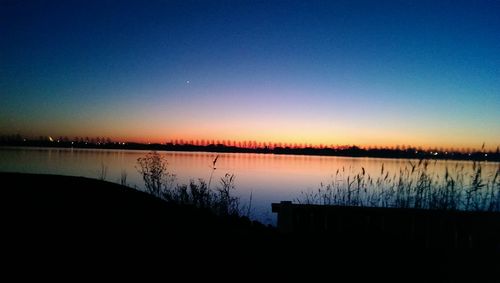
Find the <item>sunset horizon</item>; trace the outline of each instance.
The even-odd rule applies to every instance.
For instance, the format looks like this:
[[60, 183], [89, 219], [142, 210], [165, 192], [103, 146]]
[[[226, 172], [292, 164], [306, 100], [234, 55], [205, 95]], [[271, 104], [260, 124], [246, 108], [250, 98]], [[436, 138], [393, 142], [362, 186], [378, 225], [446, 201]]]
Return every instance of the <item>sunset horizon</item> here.
[[238, 279], [262, 273], [297, 279], [299, 273], [314, 282], [317, 275], [328, 281], [342, 281], [342, 277], [378, 282], [393, 278], [443, 282], [497, 282], [500, 259], [500, 0], [63, 0], [0, 0], [0, 181], [2, 185], [2, 232], [7, 269], [28, 274], [73, 275], [113, 272], [114, 277], [147, 267], [141, 275], [166, 274], [167, 279], [195, 275], [207, 280], [234, 274]]
[[359, 146], [365, 148], [388, 148], [405, 146], [405, 147], [429, 149], [438, 148], [444, 148], [460, 151], [467, 148], [473, 150], [479, 150], [483, 148], [488, 151], [495, 151], [500, 145], [493, 142], [489, 143], [473, 136], [462, 139], [462, 141], [456, 141], [450, 142], [442, 137], [436, 137], [422, 138], [415, 141], [415, 137], [412, 139], [405, 138], [396, 133], [395, 137], [386, 136], [382, 137], [352, 138], [348, 138], [356, 133], [350, 133], [343, 136], [340, 132], [338, 138], [321, 138], [322, 135], [318, 138], [305, 137], [299, 134], [295, 135], [291, 134], [283, 138], [267, 138], [260, 134], [255, 136], [245, 135], [241, 138], [235, 137], [234, 135], [222, 136], [204, 136], [195, 134], [182, 136], [164, 135], [140, 135], [134, 134], [113, 136], [106, 133], [110, 132], [70, 132], [55, 131], [41, 133], [28, 131], [20, 131], [0, 132], [0, 136], [8, 136], [19, 135], [24, 138], [32, 139], [39, 139], [40, 137], [56, 139], [64, 138], [69, 140], [73, 140], [81, 138], [85, 139], [108, 138], [113, 141], [145, 143], [154, 143], [163, 144], [167, 143], [190, 144], [217, 144], [230, 145], [236, 143], [251, 142], [275, 146], [279, 144], [286, 145], [293, 147], [304, 147], [308, 146], [317, 147]]
[[479, 145], [471, 146], [447, 146], [428, 144], [411, 144], [407, 143], [393, 144], [371, 144], [349, 143], [323, 143], [295, 142], [272, 141], [266, 140], [262, 141], [249, 139], [248, 140], [210, 139], [160, 138], [156, 140], [141, 138], [134, 139], [123, 137], [95, 136], [90, 135], [80, 136], [54, 135], [44, 135], [24, 136], [19, 134], [5, 135], [0, 134], [0, 142], [15, 141], [47, 141], [56, 145], [60, 142], [68, 143], [69, 142], [81, 143], [96, 144], [136, 144], [153, 145], [155, 144], [181, 146], [187, 145], [200, 147], [219, 146], [232, 147], [246, 149], [262, 149], [267, 148], [271, 149], [278, 148], [303, 149], [307, 148], [318, 149], [338, 149], [359, 148], [363, 150], [375, 150], [379, 149], [398, 150], [436, 151], [437, 152], [452, 152], [463, 153], [480, 152], [497, 153], [500, 146], [491, 146], [484, 143]]
[[425, 1], [417, 3], [356, 1], [327, 3], [290, 1], [283, 5], [278, 2], [244, 2], [154, 1], [146, 3], [135, 2], [51, 1], [3, 1], [0, 21], [4, 44], [0, 47], [1, 75], [0, 135], [18, 134], [29, 137], [48, 136], [103, 136], [118, 140], [147, 143], [164, 143], [170, 140], [221, 140], [320, 145], [399, 146], [458, 148], [480, 148], [484, 144], [490, 151], [500, 146], [500, 72], [500, 49], [498, 3], [487, 1], [457, 3]]

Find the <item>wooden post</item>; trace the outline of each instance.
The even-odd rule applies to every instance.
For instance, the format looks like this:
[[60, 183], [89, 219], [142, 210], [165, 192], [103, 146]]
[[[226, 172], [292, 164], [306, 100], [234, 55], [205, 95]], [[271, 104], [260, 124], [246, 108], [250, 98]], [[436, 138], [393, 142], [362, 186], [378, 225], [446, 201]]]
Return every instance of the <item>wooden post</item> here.
[[289, 233], [293, 231], [293, 206], [291, 201], [281, 201], [279, 204], [275, 203], [272, 204], [272, 212], [278, 213], [277, 225], [279, 230], [284, 233]]

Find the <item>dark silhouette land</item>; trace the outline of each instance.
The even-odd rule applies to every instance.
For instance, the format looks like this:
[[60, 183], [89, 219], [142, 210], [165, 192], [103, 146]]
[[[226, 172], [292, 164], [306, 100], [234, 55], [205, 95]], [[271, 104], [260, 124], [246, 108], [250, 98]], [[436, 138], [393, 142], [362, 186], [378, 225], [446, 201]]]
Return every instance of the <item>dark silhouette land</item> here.
[[[214, 276], [218, 270], [230, 268], [234, 271], [243, 273], [273, 272], [287, 276], [293, 276], [299, 273], [313, 277], [326, 272], [333, 278], [348, 270], [380, 271], [390, 267], [390, 274], [419, 271], [412, 278], [427, 278], [432, 275], [434, 280], [445, 281], [469, 278], [475, 279], [494, 278], [498, 264], [499, 246], [475, 247], [461, 246], [457, 248], [453, 245], [442, 248], [421, 246], [392, 237], [385, 237], [381, 231], [371, 231], [365, 227], [350, 225], [351, 231], [340, 235], [315, 229], [308, 229], [284, 233], [244, 217], [217, 216], [209, 210], [169, 203], [145, 193], [113, 183], [78, 177], [9, 173], [0, 173], [4, 186], [1, 199], [4, 246], [4, 256], [9, 256], [14, 261], [28, 258], [44, 265], [48, 253], [59, 262], [83, 262], [87, 256], [93, 261], [106, 260], [129, 265], [165, 262], [170, 271], [176, 266], [198, 270], [198, 265], [213, 271], [205, 276]], [[370, 278], [379, 277], [384, 278], [383, 274], [364, 274]], [[491, 227], [493, 231], [498, 231], [498, 227]]]

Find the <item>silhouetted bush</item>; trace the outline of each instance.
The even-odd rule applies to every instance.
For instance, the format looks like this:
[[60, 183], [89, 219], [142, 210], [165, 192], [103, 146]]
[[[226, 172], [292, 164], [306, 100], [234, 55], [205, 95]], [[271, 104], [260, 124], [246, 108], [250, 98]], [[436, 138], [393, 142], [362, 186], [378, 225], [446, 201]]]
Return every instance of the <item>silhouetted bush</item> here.
[[[137, 162], [139, 163], [138, 171], [142, 176], [145, 183], [146, 190], [151, 194], [167, 201], [183, 205], [192, 205], [196, 207], [209, 209], [218, 215], [225, 216], [240, 216], [239, 198], [232, 195], [235, 188], [235, 178], [234, 174], [226, 174], [220, 180], [219, 185], [213, 191], [202, 178], [197, 181], [191, 180], [189, 185], [183, 184], [175, 184], [175, 176], [167, 171], [167, 159], [154, 151], [149, 153], [144, 157], [138, 158]], [[211, 179], [216, 168], [217, 156], [213, 162]]]
[[136, 167], [143, 178], [145, 185], [147, 191], [154, 196], [161, 197], [163, 187], [167, 184], [168, 180], [173, 177], [167, 170], [167, 162], [166, 158], [155, 151], [149, 153], [144, 157], [138, 158], [137, 161], [139, 167]]

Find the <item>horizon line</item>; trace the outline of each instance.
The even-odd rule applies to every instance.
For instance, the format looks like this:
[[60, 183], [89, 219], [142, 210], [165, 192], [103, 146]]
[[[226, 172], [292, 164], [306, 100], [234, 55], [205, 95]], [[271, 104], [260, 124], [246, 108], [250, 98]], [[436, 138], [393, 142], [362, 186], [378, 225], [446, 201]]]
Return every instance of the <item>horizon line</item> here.
[[181, 146], [197, 146], [201, 147], [214, 146], [219, 146], [232, 147], [246, 149], [262, 149], [266, 148], [271, 149], [278, 148], [301, 149], [311, 148], [314, 149], [333, 149], [342, 150], [355, 147], [364, 150], [410, 150], [444, 152], [458, 152], [462, 153], [479, 152], [494, 152], [499, 150], [500, 146], [487, 147], [485, 143], [477, 147], [464, 146], [460, 147], [454, 146], [418, 146], [411, 144], [366, 145], [353, 143], [346, 144], [324, 143], [288, 142], [278, 142], [251, 140], [212, 139], [187, 139], [179, 138], [167, 139], [162, 142], [139, 141], [121, 138], [113, 138], [101, 136], [90, 137], [76, 136], [70, 138], [67, 136], [60, 136], [56, 138], [48, 135], [40, 135], [36, 138], [32, 137], [23, 136], [19, 134], [13, 135], [0, 135], [0, 141], [38, 141], [61, 142], [70, 142], [100, 144], [116, 143], [131, 144], [150, 144]]

